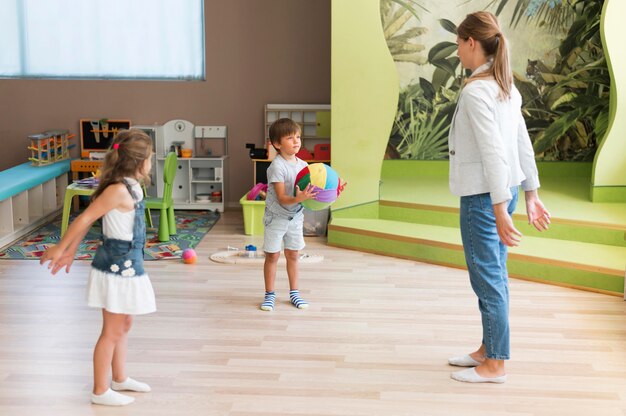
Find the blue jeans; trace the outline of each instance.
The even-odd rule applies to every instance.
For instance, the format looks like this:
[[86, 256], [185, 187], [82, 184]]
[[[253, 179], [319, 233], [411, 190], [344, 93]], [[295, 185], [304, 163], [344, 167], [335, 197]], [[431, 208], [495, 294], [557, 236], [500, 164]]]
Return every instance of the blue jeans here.
[[[487, 193], [461, 197], [460, 220], [462, 239], [466, 261], [472, 287], [479, 300], [479, 309], [481, 313], [483, 332], [483, 337], [482, 341], [486, 348], [485, 356], [490, 359], [505, 360], [510, 358], [509, 303], [508, 273], [506, 266], [508, 247], [501, 242], [497, 232], [491, 196]], [[518, 188], [514, 187], [510, 189], [513, 197], [508, 204], [508, 212], [510, 216], [515, 209], [518, 197]]]

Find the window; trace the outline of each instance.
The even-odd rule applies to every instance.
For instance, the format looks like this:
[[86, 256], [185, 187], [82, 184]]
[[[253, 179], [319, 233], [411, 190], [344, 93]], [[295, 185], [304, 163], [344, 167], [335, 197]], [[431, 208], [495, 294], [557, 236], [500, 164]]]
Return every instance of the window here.
[[204, 47], [204, 19], [203, 0], [0, 0], [0, 77], [15, 78], [153, 79], [194, 80], [204, 79], [205, 74]]

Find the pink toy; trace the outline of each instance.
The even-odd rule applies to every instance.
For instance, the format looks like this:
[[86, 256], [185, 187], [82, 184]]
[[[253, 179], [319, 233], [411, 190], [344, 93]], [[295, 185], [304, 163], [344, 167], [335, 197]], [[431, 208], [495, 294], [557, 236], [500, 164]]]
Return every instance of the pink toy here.
[[267, 192], [268, 184], [258, 183], [248, 192], [247, 196], [247, 200], [256, 200], [259, 195], [263, 192]]
[[196, 251], [190, 248], [186, 248], [188, 249], [183, 250], [182, 257], [183, 262], [186, 264], [192, 264], [196, 263], [197, 259]]

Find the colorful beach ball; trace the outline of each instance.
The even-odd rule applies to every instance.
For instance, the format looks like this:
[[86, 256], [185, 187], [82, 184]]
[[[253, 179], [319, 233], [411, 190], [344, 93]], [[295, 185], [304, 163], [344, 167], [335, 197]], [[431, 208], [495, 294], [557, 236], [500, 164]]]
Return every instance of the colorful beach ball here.
[[[306, 185], [312, 184], [318, 193], [315, 198], [303, 201], [301, 205], [310, 210], [321, 210], [331, 205], [337, 198], [343, 189], [339, 175], [329, 166], [322, 163], [313, 163], [302, 169], [297, 175], [295, 183], [302, 191], [308, 186]], [[296, 189], [293, 190], [295, 195]]]

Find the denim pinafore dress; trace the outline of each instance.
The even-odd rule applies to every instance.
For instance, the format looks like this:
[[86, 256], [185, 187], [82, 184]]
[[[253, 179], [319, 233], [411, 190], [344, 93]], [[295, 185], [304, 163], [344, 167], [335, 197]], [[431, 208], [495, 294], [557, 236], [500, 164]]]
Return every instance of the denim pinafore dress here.
[[[128, 314], [144, 314], [154, 312], [156, 308], [154, 292], [150, 280], [143, 267], [143, 251], [146, 240], [146, 230], [144, 212], [145, 202], [136, 195], [142, 195], [140, 184], [136, 183], [131, 185], [127, 179], [124, 183], [135, 202], [135, 206], [132, 224], [132, 240], [123, 240], [105, 235], [103, 230], [102, 245], [98, 247], [92, 265], [87, 291], [87, 300], [89, 306], [101, 308], [113, 313]], [[106, 221], [115, 221], [117, 217], [107, 214]], [[129, 223], [125, 222], [117, 228], [131, 227]]]

